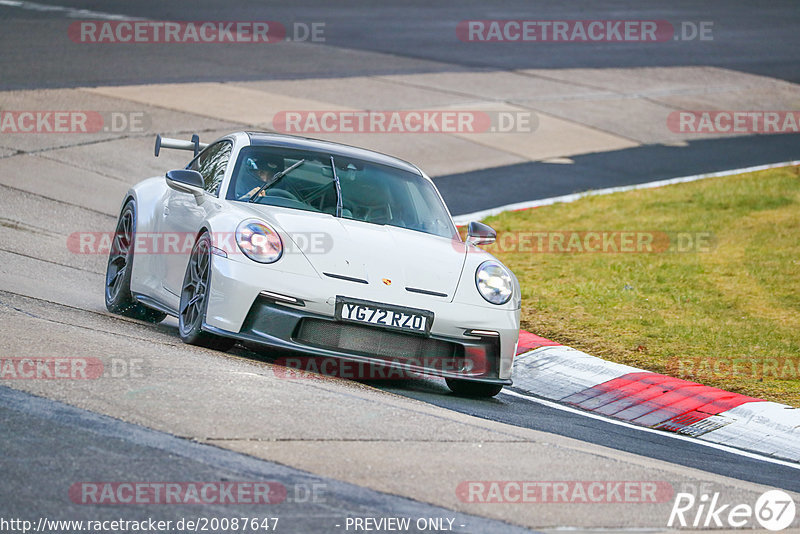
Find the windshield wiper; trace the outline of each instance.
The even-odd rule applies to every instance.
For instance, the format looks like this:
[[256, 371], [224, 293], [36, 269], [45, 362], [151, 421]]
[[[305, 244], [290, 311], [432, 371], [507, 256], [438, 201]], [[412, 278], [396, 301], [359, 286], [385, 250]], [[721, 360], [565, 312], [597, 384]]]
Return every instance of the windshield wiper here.
[[336, 190], [337, 198], [336, 213], [336, 217], [340, 218], [342, 215], [343, 205], [341, 189], [341, 185], [336, 170], [334, 158], [333, 156], [330, 156], [331, 163], [333, 176]]
[[297, 162], [284, 170], [277, 173], [272, 177], [272, 179], [264, 183], [248, 200], [249, 204], [250, 203], [254, 202], [257, 198], [264, 190], [278, 182], [282, 178], [290, 172], [298, 167], [304, 163], [306, 159], [302, 159]]

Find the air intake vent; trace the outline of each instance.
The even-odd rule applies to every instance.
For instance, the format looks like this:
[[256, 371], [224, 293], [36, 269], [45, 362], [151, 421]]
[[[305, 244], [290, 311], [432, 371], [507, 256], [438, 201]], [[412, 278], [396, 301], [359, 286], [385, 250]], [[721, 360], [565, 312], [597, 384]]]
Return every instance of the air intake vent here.
[[364, 284], [368, 284], [368, 281], [363, 279], [333, 273], [323, 272], [324, 275], [335, 279], [343, 280], [358, 283]]
[[327, 349], [386, 359], [411, 359], [450, 358], [459, 356], [461, 347], [455, 343], [369, 327], [317, 319], [306, 318], [302, 320], [296, 339], [300, 343]]
[[440, 297], [445, 297], [449, 296], [445, 293], [430, 290], [408, 287], [404, 288], [409, 292], [428, 295]]

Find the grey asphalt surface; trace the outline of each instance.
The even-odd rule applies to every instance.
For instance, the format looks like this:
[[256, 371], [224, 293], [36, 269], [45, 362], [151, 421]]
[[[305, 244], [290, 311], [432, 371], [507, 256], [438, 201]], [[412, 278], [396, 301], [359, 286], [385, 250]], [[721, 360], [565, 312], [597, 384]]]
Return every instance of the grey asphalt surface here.
[[[711, 65], [800, 82], [800, 37], [796, 30], [800, 16], [796, 1], [781, 0], [758, 4], [745, 1], [698, 2], [690, 0], [640, 3], [582, 0], [574, 2], [513, 0], [499, 3], [471, 0], [463, 2], [428, 2], [419, 0], [387, 4], [358, 0], [332, 3], [319, 0], [221, 3], [209, 0], [193, 2], [125, 1], [40, 0], [40, 4], [68, 6], [155, 20], [272, 20], [283, 24], [325, 22], [325, 50], [303, 43], [281, 43], [269, 46], [136, 45], [96, 46], [89, 44], [62, 44], [69, 23], [60, 12], [0, 8], [4, 28], [0, 36], [2, 88], [31, 88], [210, 80], [249, 80], [464, 70], [547, 68]], [[681, 22], [713, 21], [713, 41], [694, 40], [659, 43], [460, 43], [454, 31], [460, 21], [478, 19], [592, 20], [597, 19], [665, 20], [678, 27]], [[332, 48], [362, 52], [342, 57], [341, 51]], [[90, 18], [75, 14], [72, 19]]]
[[[257, 519], [260, 526], [264, 519], [278, 518], [276, 531], [289, 533], [344, 532], [346, 517], [412, 517], [412, 526], [417, 518], [447, 518], [453, 520], [453, 532], [472, 533], [519, 533], [532, 531], [505, 523], [460, 513], [317, 476], [292, 468], [190, 441], [0, 386], [0, 468], [6, 481], [16, 481], [13, 492], [2, 491], [0, 518], [28, 520], [36, 525], [40, 519], [98, 521], [124, 519], [130, 521], [170, 521], [233, 518]], [[286, 501], [268, 504], [137, 504], [83, 504], [70, 493], [71, 485], [82, 482], [113, 481], [138, 482], [265, 482], [282, 484], [286, 491]], [[230, 529], [212, 528], [212, 532], [224, 532]], [[79, 529], [59, 529], [59, 533]]]
[[604, 446], [730, 477], [794, 491], [800, 491], [800, 470], [744, 457], [708, 447], [702, 444], [676, 440], [668, 435], [653, 434], [560, 410], [502, 393], [493, 400], [479, 400], [459, 398], [449, 394], [445, 384], [429, 380], [390, 384], [371, 384], [381, 389], [478, 417], [557, 434]]
[[[93, 2], [47, 0], [37, 4], [82, 9], [152, 20], [271, 20], [290, 28], [295, 24], [324, 23], [324, 43], [284, 42], [266, 45], [123, 44], [101, 45], [65, 42], [64, 35], [72, 22], [86, 18], [81, 13], [0, 7], [0, 50], [0, 89], [44, 88], [174, 82], [268, 80], [432, 72], [483, 71], [499, 69], [584, 68], [705, 65], [726, 68], [795, 82], [800, 81], [800, 12], [795, 1], [775, 1], [756, 6], [744, 1], [701, 3], [686, 1], [628, 4], [617, 2], [529, 2], [518, 0], [497, 4], [474, 1], [453, 3], [409, 2], [377, 6], [362, 0], [338, 3], [334, 6], [322, 1], [218, 4], [209, 0], [196, 2], [123, 1]], [[654, 145], [578, 157], [574, 165], [528, 163], [435, 178], [452, 214], [457, 215], [491, 207], [583, 191], [762, 164], [800, 159], [800, 134], [742, 136], [691, 142], [685, 147]], [[478, 19], [552, 19], [664, 19], [679, 28], [682, 22], [713, 22], [713, 39], [646, 43], [462, 43], [454, 31], [460, 21]]]
[[[207, 47], [191, 45], [133, 45], [98, 47], [62, 43], [69, 21], [60, 13], [0, 6], [0, 90], [164, 82], [282, 79], [377, 74], [535, 68], [711, 65], [800, 82], [800, 10], [792, 0], [757, 7], [748, 2], [718, 2], [707, 6], [693, 1], [627, 5], [621, 2], [504, 2], [501, 6], [479, 1], [444, 4], [412, 1], [401, 6], [373, 5], [362, 0], [333, 4], [324, 2], [226, 3], [210, 2], [42, 1], [38, 4], [70, 6], [157, 20], [276, 20], [286, 23], [324, 21], [325, 44], [285, 43], [259, 48], [236, 45]], [[141, 479], [224, 480], [267, 478], [290, 485], [317, 482], [327, 484], [326, 503], [288, 503], [265, 513], [279, 513], [286, 532], [331, 531], [330, 520], [348, 515], [456, 516], [454, 512], [319, 477], [290, 468], [192, 442], [0, 387], [0, 418], [3, 479], [15, 481], [14, 487], [4, 484], [0, 506], [1, 516], [84, 518], [144, 517], [155, 514], [142, 508], [90, 508], [69, 502], [64, 489], [77, 479]], [[800, 158], [798, 135], [742, 137], [692, 142], [686, 147], [650, 146], [574, 157], [575, 165], [532, 163], [437, 178], [437, 183], [455, 215], [494, 206], [580, 191]], [[377, 385], [382, 389], [474, 416], [557, 434], [746, 481], [800, 491], [796, 470], [565, 413], [505, 395], [491, 401], [471, 401], [449, 395], [439, 381], [410, 383]], [[455, 26], [460, 20], [489, 18], [584, 19], [617, 17], [685, 21], [714, 20], [715, 40], [708, 42], [674, 42], [659, 44], [555, 44], [520, 45], [472, 44], [455, 47]], [[461, 515], [473, 532], [514, 532], [507, 524]], [[202, 510], [208, 516], [256, 515], [249, 509]], [[165, 519], [199, 514], [195, 508], [172, 507], [163, 513]]]
[[645, 145], [627, 149], [573, 156], [573, 164], [534, 162], [437, 177], [435, 181], [453, 216], [510, 204], [560, 196], [589, 190], [638, 184], [679, 177], [710, 173], [767, 164], [800, 160], [800, 134], [784, 134], [780, 135], [757, 135], [692, 141], [685, 147], [661, 145]]

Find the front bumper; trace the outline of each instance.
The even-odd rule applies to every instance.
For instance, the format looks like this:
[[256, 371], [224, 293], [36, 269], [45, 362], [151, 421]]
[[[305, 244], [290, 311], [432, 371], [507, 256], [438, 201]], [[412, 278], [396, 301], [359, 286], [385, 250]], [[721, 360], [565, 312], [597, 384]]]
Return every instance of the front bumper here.
[[[519, 310], [485, 306], [453, 301], [451, 296], [446, 298], [408, 293], [402, 285], [364, 284], [322, 278], [314, 271], [291, 257], [281, 259], [280, 265], [269, 266], [212, 256], [212, 271], [204, 329], [210, 332], [257, 344], [294, 350], [317, 356], [329, 356], [353, 361], [377, 363], [405, 368], [416, 373], [510, 385], [512, 359], [516, 351], [519, 329]], [[378, 327], [355, 325], [334, 320], [336, 295], [392, 305], [426, 309], [434, 313], [435, 318], [429, 336], [391, 332]], [[262, 290], [299, 299], [303, 305], [280, 304], [261, 295]], [[466, 334], [472, 329], [496, 332], [496, 336], [480, 337]], [[470, 367], [460, 368], [465, 359]]]
[[[402, 376], [428, 375], [507, 385], [511, 385], [511, 379], [500, 379], [500, 340], [498, 336], [451, 338], [435, 335], [427, 336], [391, 331], [380, 328], [335, 320], [329, 317], [311, 313], [303, 307], [278, 303], [260, 295], [253, 304], [239, 332], [227, 331], [208, 324], [203, 324], [203, 329], [209, 332], [255, 344], [298, 351], [314, 356], [382, 366], [400, 371]], [[376, 374], [368, 367], [361, 378], [368, 378]], [[317, 362], [314, 367], [323, 367]]]

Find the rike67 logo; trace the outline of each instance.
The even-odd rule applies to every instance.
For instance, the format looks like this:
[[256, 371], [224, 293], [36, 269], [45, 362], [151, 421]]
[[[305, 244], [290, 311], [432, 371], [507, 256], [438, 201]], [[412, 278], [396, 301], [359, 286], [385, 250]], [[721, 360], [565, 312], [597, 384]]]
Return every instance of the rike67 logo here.
[[796, 506], [791, 496], [780, 490], [770, 490], [759, 496], [754, 505], [743, 503], [722, 503], [719, 491], [712, 494], [702, 493], [699, 498], [692, 493], [677, 493], [667, 525], [673, 528], [753, 528], [759, 525], [763, 528], [772, 531], [781, 531], [793, 524], [796, 514]]

